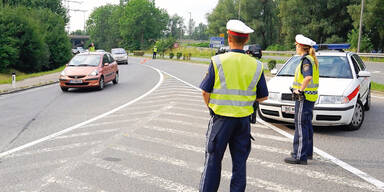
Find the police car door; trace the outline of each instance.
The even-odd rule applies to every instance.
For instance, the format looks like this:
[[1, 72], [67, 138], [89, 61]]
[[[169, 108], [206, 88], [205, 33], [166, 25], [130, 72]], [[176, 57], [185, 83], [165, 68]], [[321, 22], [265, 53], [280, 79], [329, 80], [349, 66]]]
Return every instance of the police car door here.
[[357, 77], [360, 83], [360, 91], [359, 91], [361, 95], [361, 100], [365, 99], [368, 93], [369, 89], [369, 81], [368, 77], [362, 77], [358, 76], [359, 72], [361, 71], [365, 71], [366, 69], [366, 67], [361, 59], [358, 55], [354, 54], [353, 54], [351, 58], [353, 63], [356, 74]]

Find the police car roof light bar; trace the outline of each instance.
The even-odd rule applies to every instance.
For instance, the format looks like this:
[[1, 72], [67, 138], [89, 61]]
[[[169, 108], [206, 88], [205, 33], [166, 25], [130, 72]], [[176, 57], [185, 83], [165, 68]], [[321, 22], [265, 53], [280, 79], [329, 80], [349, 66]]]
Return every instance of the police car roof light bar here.
[[314, 48], [318, 51], [319, 50], [339, 50], [341, 51], [345, 49], [349, 49], [350, 48], [350, 44], [317, 44], [312, 47]]

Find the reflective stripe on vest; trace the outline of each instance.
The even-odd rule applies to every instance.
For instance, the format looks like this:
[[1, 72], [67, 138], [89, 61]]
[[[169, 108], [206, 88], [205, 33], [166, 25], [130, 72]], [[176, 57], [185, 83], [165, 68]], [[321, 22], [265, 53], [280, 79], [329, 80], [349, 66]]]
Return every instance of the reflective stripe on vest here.
[[[312, 79], [304, 90], [304, 93], [306, 100], [314, 102], [316, 101], [318, 97], [319, 77], [319, 72], [318, 67], [316, 67], [314, 60], [311, 55], [307, 55], [306, 58], [311, 62], [312, 66]], [[294, 79], [293, 86], [294, 89], [299, 89], [301, 88], [304, 77], [301, 71], [301, 68], [303, 60], [301, 60], [300, 64], [297, 66]]]
[[[209, 102], [209, 107], [218, 115], [234, 117], [242, 117], [249, 116], [253, 111], [253, 104], [256, 98], [256, 86], [263, 70], [262, 64], [255, 59], [247, 55], [231, 52], [225, 54], [214, 56], [212, 59], [215, 70], [215, 84]], [[231, 79], [229, 83], [225, 75], [225, 68], [230, 72], [234, 72], [226, 75], [236, 77]], [[245, 70], [247, 72], [251, 72], [254, 74], [246, 74], [244, 77], [238, 78], [238, 75], [244, 74]], [[241, 71], [236, 70], [239, 65], [242, 65]], [[228, 82], [232, 87], [233, 88], [228, 88]], [[234, 57], [239, 58], [238, 60], [233, 60]], [[220, 57], [224, 58], [223, 63]], [[233, 63], [238, 62], [240, 63]]]

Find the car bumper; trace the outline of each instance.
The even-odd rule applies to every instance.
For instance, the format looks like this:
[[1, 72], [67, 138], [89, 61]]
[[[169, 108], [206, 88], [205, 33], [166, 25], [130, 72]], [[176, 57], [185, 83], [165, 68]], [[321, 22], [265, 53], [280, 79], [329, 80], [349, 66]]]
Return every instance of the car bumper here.
[[[354, 111], [354, 105], [350, 104], [340, 105], [336, 107], [334, 106], [315, 106], [313, 111], [313, 115], [312, 124], [318, 126], [328, 126], [347, 125], [351, 122]], [[260, 103], [259, 108], [260, 112], [264, 117], [278, 121], [290, 123], [294, 123], [294, 114], [283, 112], [282, 106], [290, 106], [294, 107], [293, 103], [288, 104], [274, 103]]]
[[[59, 80], [60, 84], [60, 87], [73, 88], [79, 88], [94, 87], [98, 87], [99, 85], [99, 77], [86, 77], [79, 79], [75, 79], [63, 77], [62, 76]], [[81, 80], [81, 82], [77, 82], [75, 83], [71, 82], [74, 80]]]

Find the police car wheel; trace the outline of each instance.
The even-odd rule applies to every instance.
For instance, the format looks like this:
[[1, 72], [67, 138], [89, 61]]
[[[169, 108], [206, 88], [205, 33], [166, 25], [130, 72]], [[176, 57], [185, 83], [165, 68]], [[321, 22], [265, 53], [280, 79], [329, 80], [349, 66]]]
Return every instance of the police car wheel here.
[[351, 131], [360, 129], [361, 126], [363, 122], [364, 118], [364, 110], [362, 102], [359, 100], [358, 100], [355, 107], [353, 115], [351, 122], [347, 127], [346, 125], [346, 130]]
[[368, 94], [366, 100], [366, 102], [364, 106], [365, 111], [369, 111], [370, 110], [371, 102], [371, 91], [369, 87]]

